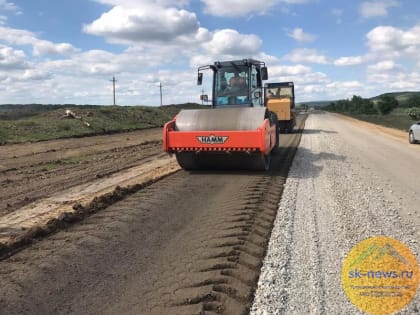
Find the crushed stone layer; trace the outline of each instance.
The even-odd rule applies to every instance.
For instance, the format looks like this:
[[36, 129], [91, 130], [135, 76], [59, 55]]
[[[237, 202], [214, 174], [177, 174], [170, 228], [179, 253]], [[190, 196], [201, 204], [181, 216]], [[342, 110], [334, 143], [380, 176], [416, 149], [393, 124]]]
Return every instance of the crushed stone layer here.
[[[341, 267], [346, 255], [357, 242], [373, 236], [384, 235], [403, 241], [419, 258], [420, 228], [420, 158], [417, 146], [410, 146], [397, 139], [393, 139], [359, 123], [326, 113], [310, 114], [284, 189], [261, 272], [251, 311], [252, 315], [267, 314], [363, 314], [348, 299], [341, 286]], [[397, 314], [419, 314], [420, 306], [419, 291], [413, 301]]]

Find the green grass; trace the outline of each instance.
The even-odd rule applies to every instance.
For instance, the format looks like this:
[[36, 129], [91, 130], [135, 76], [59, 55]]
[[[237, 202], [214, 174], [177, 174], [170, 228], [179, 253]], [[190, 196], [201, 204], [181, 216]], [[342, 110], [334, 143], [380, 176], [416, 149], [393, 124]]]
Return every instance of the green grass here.
[[[56, 106], [49, 106], [39, 109], [38, 104], [35, 110], [20, 107], [16, 110], [23, 112], [21, 114], [17, 113], [13, 113], [13, 109], [8, 105], [8, 114], [9, 119], [4, 119], [0, 120], [0, 144], [47, 140], [63, 138], [88, 136], [115, 133], [136, 130], [163, 126], [164, 123], [171, 119], [183, 108], [200, 108], [199, 104], [183, 104], [181, 105], [172, 105], [159, 107], [137, 106]], [[64, 118], [65, 109], [70, 109], [90, 124], [90, 127], [86, 126], [81, 120]], [[27, 116], [29, 112], [35, 114]]]
[[407, 131], [414, 121], [408, 116], [405, 109], [401, 108], [394, 109], [394, 111], [387, 115], [370, 115], [354, 114], [348, 115], [357, 119], [373, 123], [387, 127], [398, 129], [403, 131]]
[[400, 106], [405, 106], [409, 98], [414, 95], [420, 95], [420, 92], [414, 91], [405, 91], [407, 92], [403, 92], [385, 93], [374, 97], [370, 99], [375, 102], [383, 95], [388, 95], [394, 97], [399, 102]]

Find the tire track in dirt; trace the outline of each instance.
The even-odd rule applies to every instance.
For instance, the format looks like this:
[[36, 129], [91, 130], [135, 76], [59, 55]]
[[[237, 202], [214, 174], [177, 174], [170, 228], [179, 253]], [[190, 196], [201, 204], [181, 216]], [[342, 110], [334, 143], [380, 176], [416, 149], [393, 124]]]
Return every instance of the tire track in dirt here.
[[153, 128], [130, 132], [108, 135], [104, 135], [88, 137], [63, 139], [44, 141], [17, 144], [13, 144], [1, 146], [0, 157], [0, 172], [6, 169], [15, 168], [20, 168], [41, 163], [45, 161], [84, 155], [90, 155], [99, 152], [107, 151], [111, 149], [116, 149], [138, 144], [142, 142], [160, 140], [161, 138], [161, 128]]
[[155, 156], [162, 156], [160, 141], [151, 141], [123, 148], [118, 148], [89, 155], [79, 156], [76, 161], [70, 160], [60, 160], [48, 161], [29, 166], [22, 169], [4, 171], [0, 177], [0, 193], [2, 196], [0, 203], [0, 215], [9, 213], [40, 198], [48, 196], [55, 192], [63, 190], [73, 186], [94, 180], [96, 178], [104, 177], [131, 167]]
[[288, 170], [300, 138], [299, 134], [283, 135], [280, 152], [273, 159], [272, 171], [265, 173], [235, 172], [179, 172], [130, 195], [67, 229], [46, 238], [0, 263], [2, 287], [0, 287], [0, 309], [12, 314], [93, 313], [158, 314], [244, 314], [249, 311], [260, 270]]

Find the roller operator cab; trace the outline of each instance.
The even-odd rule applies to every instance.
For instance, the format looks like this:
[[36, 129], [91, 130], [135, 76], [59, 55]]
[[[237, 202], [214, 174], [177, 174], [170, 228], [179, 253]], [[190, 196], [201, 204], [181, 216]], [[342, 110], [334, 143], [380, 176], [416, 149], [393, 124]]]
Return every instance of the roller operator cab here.
[[[268, 78], [267, 69], [264, 63], [253, 59], [216, 62], [211, 65], [203, 66], [198, 68], [198, 85], [202, 85], [204, 71], [213, 74], [211, 108], [199, 109], [181, 110], [175, 118], [165, 124], [163, 132], [163, 141], [164, 151], [171, 154], [175, 154], [178, 162], [182, 168], [190, 170], [197, 169], [233, 169], [268, 170], [270, 166], [271, 154], [278, 146], [278, 127], [276, 115], [265, 107], [262, 81]], [[207, 95], [202, 95], [200, 99], [207, 99]]]
[[265, 103], [268, 109], [276, 114], [278, 118], [279, 124], [279, 131], [292, 132], [296, 122], [295, 109], [295, 105], [294, 82], [280, 82], [278, 83], [266, 83], [264, 88], [265, 90]]

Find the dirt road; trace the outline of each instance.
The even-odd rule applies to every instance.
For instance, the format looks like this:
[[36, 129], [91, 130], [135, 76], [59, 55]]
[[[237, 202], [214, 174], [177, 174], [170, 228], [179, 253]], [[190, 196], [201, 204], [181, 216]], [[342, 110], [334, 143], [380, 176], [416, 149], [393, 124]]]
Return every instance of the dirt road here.
[[[420, 244], [420, 145], [409, 145], [406, 138], [395, 137], [395, 133], [378, 132], [377, 128], [335, 115], [318, 113], [309, 116], [295, 159], [287, 180], [260, 277], [251, 314], [363, 314], [347, 300], [341, 284], [341, 269], [345, 256], [356, 243], [369, 237], [382, 235], [395, 238], [405, 243], [419, 259]], [[420, 298], [418, 293], [409, 306], [396, 314], [420, 314]]]
[[163, 155], [161, 147], [161, 129], [157, 128], [121, 134], [50, 141], [0, 146], [0, 216], [11, 212], [38, 199], [48, 197], [55, 193], [76, 185], [86, 183], [98, 178], [102, 178], [139, 164], [145, 160]]
[[[26, 314], [81, 313], [87, 314], [110, 313], [145, 314], [196, 314], [204, 312], [213, 313], [242, 314], [247, 312], [252, 302], [253, 293], [289, 166], [299, 141], [300, 133], [282, 136], [280, 153], [273, 160], [272, 172], [266, 173], [244, 172], [179, 172], [128, 196], [122, 200], [70, 227], [46, 238], [7, 259], [0, 262], [0, 310], [10, 314]], [[304, 119], [300, 116], [298, 125], [302, 128]]]

